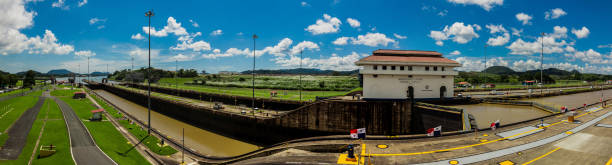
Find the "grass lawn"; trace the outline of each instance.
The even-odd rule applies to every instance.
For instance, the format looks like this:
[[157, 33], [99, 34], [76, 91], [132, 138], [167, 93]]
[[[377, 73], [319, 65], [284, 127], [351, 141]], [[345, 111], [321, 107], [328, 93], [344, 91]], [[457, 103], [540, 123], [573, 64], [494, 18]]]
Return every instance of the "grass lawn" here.
[[[170, 155], [176, 153], [177, 151], [173, 148], [169, 146], [161, 147], [157, 145], [160, 141], [159, 138], [158, 138], [154, 136], [150, 136], [143, 142], [150, 150], [160, 155]], [[140, 129], [140, 127], [136, 124], [131, 124], [126, 121], [128, 120], [119, 120], [119, 123], [125, 128], [133, 135], [137, 137], [138, 139], [142, 139], [148, 135], [147, 131], [145, 130]], [[110, 106], [105, 102], [99, 98], [98, 98], [94, 95], [90, 95], [99, 104], [110, 114], [115, 118], [121, 118], [122, 116], [114, 107]]]
[[29, 160], [33, 150], [35, 148], [35, 144], [41, 130], [43, 121], [41, 120], [43, 119], [39, 119], [35, 120], [29, 133], [27, 137], [27, 142], [18, 158], [15, 160], [0, 160], [0, 164], [15, 165], [20, 165], [27, 164]]
[[17, 97], [2, 101], [0, 101], [0, 132], [3, 132], [0, 136], [0, 146], [4, 145], [5, 142], [8, 137], [5, 133], [10, 126], [28, 109], [34, 106], [38, 100], [38, 96], [42, 95], [42, 91], [36, 91], [24, 96]]
[[[303, 89], [331, 91], [346, 91], [359, 87], [359, 81], [357, 76], [334, 76], [302, 75], [301, 82]], [[252, 74], [242, 74], [240, 75], [207, 75], [203, 77], [193, 78], [162, 78], [157, 82], [164, 85], [169, 84], [173, 85], [176, 84], [193, 83], [195, 78], [199, 80], [204, 79], [206, 80], [206, 85], [210, 86], [233, 87], [248, 88], [252, 86]], [[300, 79], [300, 75], [256, 75], [255, 80], [255, 88], [266, 89], [282, 89], [295, 90], [299, 89]]]
[[[45, 117], [45, 115], [49, 119], [46, 123], [43, 134], [40, 140], [39, 146], [36, 147], [40, 149], [40, 145], [48, 146], [52, 144], [53, 146], [57, 146], [56, 153], [48, 157], [42, 158], [34, 158], [32, 164], [74, 164], [71, 154], [70, 147], [70, 141], [66, 125], [58, 105], [51, 99], [47, 99], [38, 116], [39, 120]], [[38, 149], [37, 152], [35, 156], [39, 155], [38, 154]]]
[[0, 97], [11, 95], [13, 94], [25, 92], [31, 90], [28, 88], [24, 89], [19, 89], [12, 91], [4, 93], [0, 93]]
[[[110, 157], [119, 164], [149, 164], [147, 160], [135, 150], [130, 151], [125, 155], [120, 154], [130, 149], [133, 145], [129, 143], [127, 139], [108, 121], [94, 122], [84, 121], [85, 125], [90, 132], [98, 146]], [[91, 111], [97, 108], [87, 99], [82, 99], [76, 100], [66, 96], [61, 96], [59, 98], [69, 104], [78, 116], [83, 120], [85, 120], [91, 117]], [[72, 90], [66, 90], [63, 92], [57, 92], [55, 94], [71, 96]]]
[[[252, 96], [252, 88], [226, 87], [199, 86], [193, 85], [178, 85], [179, 89], [187, 90], [191, 90], [203, 92], [231, 95], [250, 97]], [[262, 98], [282, 99], [295, 100], [299, 100], [299, 90], [288, 90], [266, 89], [255, 89], [255, 97]], [[305, 101], [312, 100], [316, 100], [316, 96], [325, 97], [346, 95], [350, 91], [302, 91], [302, 100]], [[276, 97], [270, 97], [270, 91], [275, 91], [278, 93]], [[175, 88], [171, 85], [170, 88]], [[170, 86], [161, 86], [164, 87], [168, 87]], [[284, 95], [286, 91], [287, 95]], [[155, 83], [151, 86], [156, 85]]]

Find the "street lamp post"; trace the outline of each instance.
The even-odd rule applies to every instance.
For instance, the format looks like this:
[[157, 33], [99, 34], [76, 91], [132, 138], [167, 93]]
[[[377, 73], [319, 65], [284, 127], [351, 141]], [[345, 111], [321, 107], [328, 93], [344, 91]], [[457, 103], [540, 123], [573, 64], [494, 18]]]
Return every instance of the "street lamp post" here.
[[256, 40], [258, 37], [255, 33], [253, 36], [254, 45], [253, 46], [253, 61], [252, 78], [252, 107], [254, 110], [255, 106], [255, 68], [256, 50]]
[[151, 36], [150, 32], [151, 26], [150, 27], [151, 17], [155, 14], [150, 10], [145, 13], [146, 18], [147, 16], [148, 18], [148, 66], [147, 70], [148, 74], [147, 78], [148, 86], [148, 96], [147, 100], [148, 106], [148, 134], [150, 134], [151, 130], [151, 119], [150, 115], [151, 107], [151, 98], [150, 100], [151, 92], [151, 69], [150, 50], [151, 50], [150, 45], [151, 42], [150, 41]]
[[302, 100], [302, 70], [303, 72], [302, 65], [302, 54], [303, 50], [301, 50], [300, 53], [300, 67], [299, 65], [301, 72], [300, 70], [299, 77], [299, 87], [300, 103]]
[[544, 40], [544, 36], [547, 34], [543, 32], [541, 34], [542, 38], [541, 36], [541, 58], [540, 69], [541, 71], [540, 80], [542, 84], [542, 86], [540, 88], [541, 93], [540, 94], [544, 93], [543, 92], [544, 83], [543, 78], [543, 50], [544, 46], [543, 42]]
[[88, 69], [87, 70], [88, 74], [88, 78], [87, 79], [89, 84], [90, 82], [90, 72], [89, 67], [90, 69], [89, 62], [90, 57], [87, 58], [87, 63]]
[[484, 49], [484, 71], [483, 69], [484, 73], [484, 83], [486, 89], [487, 86], [487, 77], [486, 73], [487, 65], [487, 57], [486, 48], [489, 46], [485, 44]]

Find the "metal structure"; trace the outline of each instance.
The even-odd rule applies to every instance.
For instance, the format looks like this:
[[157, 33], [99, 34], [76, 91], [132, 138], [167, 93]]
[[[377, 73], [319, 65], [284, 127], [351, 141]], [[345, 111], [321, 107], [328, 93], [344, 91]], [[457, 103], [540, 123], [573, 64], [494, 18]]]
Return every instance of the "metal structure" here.
[[150, 56], [151, 52], [150, 41], [151, 36], [150, 31], [151, 27], [150, 23], [151, 21], [151, 17], [155, 15], [154, 14], [151, 9], [145, 13], [146, 18], [147, 16], [148, 18], [148, 66], [147, 70], [148, 74], [147, 73], [148, 92], [147, 102], [148, 108], [148, 134], [152, 133], [151, 132], [151, 97], [150, 99], [151, 93], [151, 86], [150, 82], [151, 76], [151, 60]]
[[540, 92], [541, 90], [540, 94], [544, 93], [543, 92], [544, 83], [543, 78], [543, 50], [544, 46], [543, 42], [544, 40], [544, 36], [547, 34], [543, 32], [542, 34], [541, 32], [541, 58], [540, 69], [541, 71], [540, 80], [542, 84], [541, 88], [540, 86]]
[[256, 50], [256, 40], [258, 37], [255, 33], [253, 36], [254, 45], [253, 46], [253, 61], [252, 78], [252, 107], [254, 110], [255, 106], [255, 68]]
[[485, 44], [484, 49], [484, 71], [483, 69], [484, 73], [484, 84], [486, 89], [487, 83], [487, 77], [486, 73], [487, 65], [487, 56], [486, 49], [488, 46], [489, 45]]
[[298, 67], [300, 67], [299, 71], [300, 69], [299, 78], [299, 91], [300, 103], [302, 100], [302, 70], [303, 72], [302, 65], [302, 54], [303, 50], [301, 50], [300, 53], [300, 66]]

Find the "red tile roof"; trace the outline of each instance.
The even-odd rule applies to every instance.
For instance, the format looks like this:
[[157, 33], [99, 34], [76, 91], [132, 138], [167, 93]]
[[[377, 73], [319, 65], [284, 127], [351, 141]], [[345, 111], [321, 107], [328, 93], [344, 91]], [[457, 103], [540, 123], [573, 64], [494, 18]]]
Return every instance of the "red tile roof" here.
[[92, 110], [91, 113], [103, 112], [105, 110], [103, 109], [99, 109], [95, 110]]
[[369, 56], [362, 59], [357, 62], [373, 61], [388, 62], [413, 62], [434, 63], [443, 63], [456, 64], [460, 64], [457, 62], [446, 58], [438, 57], [417, 57], [397, 56], [378, 56], [372, 55], [374, 56]]
[[375, 51], [374, 50], [373, 55], [381, 55], [402, 56], [429, 56], [440, 57], [443, 55], [442, 54], [435, 51], [429, 51], [409, 50], [399, 50], [383, 49], [379, 49]]
[[361, 59], [356, 63], [365, 62], [405, 62], [428, 63], [440, 63], [455, 64], [460, 65], [458, 62], [442, 57], [442, 54], [434, 51], [427, 51], [405, 50], [398, 50], [380, 49], [373, 52], [373, 55]]

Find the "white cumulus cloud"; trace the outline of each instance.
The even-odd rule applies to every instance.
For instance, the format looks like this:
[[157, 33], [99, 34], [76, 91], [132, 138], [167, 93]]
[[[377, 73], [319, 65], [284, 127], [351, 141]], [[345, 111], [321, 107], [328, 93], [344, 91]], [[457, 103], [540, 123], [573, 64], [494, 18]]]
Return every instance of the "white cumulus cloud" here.
[[138, 40], [143, 40], [146, 38], [143, 36], [139, 33], [131, 35], [131, 39]]
[[563, 9], [559, 8], [555, 8], [545, 12], [545, 18], [546, 20], [557, 19], [562, 16], [567, 15], [567, 14]]
[[455, 3], [455, 4], [472, 5], [477, 5], [483, 8], [484, 10], [489, 11], [496, 5], [501, 6], [503, 5], [503, 0], [448, 0], [448, 2]]
[[216, 36], [224, 34], [223, 33], [221, 29], [218, 29], [213, 31], [209, 34], [212, 36]]
[[349, 39], [351, 38], [349, 37], [341, 37], [337, 38], [335, 41], [331, 42], [335, 45], [345, 45], [347, 44]]
[[586, 38], [590, 33], [589, 29], [583, 26], [581, 29], [573, 29], [573, 27], [571, 32], [579, 39], [584, 38]]
[[347, 21], [351, 27], [356, 28], [360, 27], [360, 22], [358, 20], [351, 18], [347, 18]]
[[[177, 23], [176, 19], [172, 18], [174, 17], [169, 17], [167, 20], [167, 25], [162, 28], [161, 30], [157, 30], [153, 27], [151, 27], [151, 35], [157, 37], [164, 37], [171, 33], [178, 36], [185, 35], [187, 35], [188, 34], [186, 30], [181, 25], [181, 23]], [[149, 31], [148, 26], [143, 26], [142, 28], [144, 33], [149, 35]]]
[[351, 43], [357, 45], [364, 45], [374, 47], [381, 45], [379, 46], [386, 46], [390, 43], [392, 43], [396, 44], [397, 42], [396, 40], [389, 38], [384, 34], [380, 33], [371, 33], [369, 32], [365, 35], [358, 35], [356, 39], [355, 38], [351, 38]]
[[85, 50], [87, 51], [76, 51], [73, 53], [77, 56], [82, 57], [91, 57], [96, 55], [96, 53], [89, 50]]
[[328, 14], [324, 14], [322, 19], [318, 19], [315, 24], [311, 25], [308, 26], [305, 30], [309, 32], [314, 35], [317, 35], [330, 33], [334, 33], [338, 32], [341, 24], [341, 22], [338, 18], [334, 17], [332, 17]]
[[393, 33], [394, 37], [398, 38], [399, 39], [405, 39], [408, 37], [400, 35], [395, 33]]
[[455, 50], [450, 53], [448, 54], [453, 55], [459, 55], [462, 53], [460, 52], [461, 51]]
[[524, 13], [517, 13], [519, 14], [515, 14], [517, 15], [515, 16], [517, 20], [522, 22], [523, 25], [531, 24], [530, 20], [532, 19], [532, 16], [528, 15]]
[[474, 38], [478, 38], [480, 36], [475, 32], [475, 28], [477, 32], [477, 30], [481, 29], [480, 26], [474, 25], [466, 25], [465, 26], [463, 22], [455, 22], [449, 27], [447, 24], [442, 31], [430, 31], [429, 37], [435, 40], [437, 45], [442, 46], [444, 40], [452, 39], [453, 41], [457, 43], [464, 44], [470, 41]]

